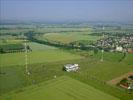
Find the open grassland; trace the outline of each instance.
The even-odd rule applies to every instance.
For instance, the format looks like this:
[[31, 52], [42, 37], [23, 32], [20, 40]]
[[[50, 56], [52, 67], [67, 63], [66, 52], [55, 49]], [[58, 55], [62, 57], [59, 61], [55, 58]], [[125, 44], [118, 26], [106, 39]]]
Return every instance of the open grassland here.
[[[80, 61], [78, 60], [63, 60], [65, 61], [52, 62], [48, 63], [34, 64], [28, 65], [28, 68], [31, 74], [29, 75], [31, 76], [27, 76], [27, 74], [25, 72], [25, 66], [11, 66], [1, 67], [0, 73], [1, 71], [0, 78], [1, 82], [0, 83], [0, 94], [6, 93], [10, 91], [18, 89], [18, 90], [20, 89], [21, 91], [21, 87], [25, 87], [25, 86], [33, 84], [37, 84], [43, 81], [49, 80], [54, 78], [55, 74], [58, 77], [63, 75], [64, 74], [66, 73], [62, 70], [63, 66], [64, 65], [68, 63], [74, 63]], [[33, 82], [34, 81], [36, 82]]]
[[[118, 63], [126, 63], [124, 64], [131, 66], [129, 65], [133, 65], [133, 54], [131, 53], [127, 53], [125, 57], [124, 58], [124, 53], [118, 52], [108, 52], [104, 51], [103, 56], [103, 60], [113, 63], [115, 62]], [[91, 58], [89, 57], [95, 58], [100, 60], [98, 61], [100, 61], [102, 54], [101, 50], [100, 50], [96, 53], [92, 50], [88, 51], [80, 50], [71, 50], [68, 52], [74, 53], [72, 54], [77, 54], [83, 56], [88, 57]]]
[[[28, 52], [28, 64], [42, 63], [51, 62], [61, 61], [65, 60], [80, 59], [81, 57], [82, 56], [72, 54], [67, 52], [65, 52], [61, 50], [55, 50], [57, 51], [53, 50], [47, 50], [43, 51], [40, 51]], [[25, 53], [23, 52], [19, 52], [21, 53], [11, 53], [1, 54], [0, 57], [0, 66], [2, 67], [7, 66], [20, 65], [24, 65], [25, 63], [25, 59], [24, 61], [25, 57]]]
[[34, 100], [44, 100], [44, 97], [47, 100], [98, 100], [121, 100], [108, 94], [102, 92], [90, 86], [78, 81], [65, 76], [62, 76], [62, 77], [48, 81], [45, 82], [38, 85], [31, 86], [23, 89], [21, 93], [21, 91], [17, 93], [11, 93], [4, 96], [2, 96], [2, 100]]
[[133, 54], [128, 54], [125, 58], [124, 60], [123, 58], [123, 62], [124, 62], [128, 65], [129, 65], [133, 66]]
[[44, 40], [52, 41], [64, 43], [68, 43], [80, 40], [82, 40], [95, 41], [101, 38], [100, 36], [95, 36], [87, 35], [91, 32], [85, 33], [87, 32], [68, 32], [64, 33], [49, 33], [42, 35], [44, 36], [39, 37], [39, 39]]
[[46, 45], [33, 42], [28, 42], [27, 45], [29, 45], [33, 52], [34, 51], [39, 51], [50, 50], [53, 49], [51, 50], [55, 49], [54, 50], [58, 49], [58, 48]]
[[[131, 53], [127, 53], [125, 57], [123, 59], [124, 54], [119, 52], [104, 52], [103, 56], [103, 60], [106, 60], [112, 62], [120, 62], [118, 63], [123, 62], [128, 65], [132, 65], [133, 64], [132, 59], [133, 61], [133, 54]], [[98, 53], [93, 56], [100, 59], [101, 59], [102, 52], [101, 54], [100, 50]]]
[[[31, 75], [29, 76], [28, 77], [25, 73], [25, 66], [13, 66], [1, 67], [1, 74], [2, 72], [0, 79], [1, 80], [0, 84], [1, 92], [2, 94], [12, 90], [21, 91], [21, 87], [25, 87], [25, 86], [33, 84], [37, 84], [43, 81], [49, 80], [54, 78], [55, 74], [58, 77], [63, 75], [67, 75], [73, 78], [92, 86], [99, 90], [104, 91], [102, 92], [108, 93], [112, 95], [122, 99], [123, 100], [132, 100], [132, 94], [128, 94], [127, 92], [122, 89], [121, 89], [116, 86], [111, 86], [108, 84], [105, 83], [115, 78], [120, 76], [133, 70], [133, 63], [129, 65], [128, 65], [124, 62], [120, 62], [114, 61], [110, 62], [110, 61], [105, 59], [102, 63], [100, 60], [101, 59], [96, 59], [96, 58], [92, 56], [90, 57], [79, 59], [69, 59], [57, 61], [55, 63], [55, 61], [47, 63], [35, 64], [28, 65], [29, 71], [30, 69]], [[63, 64], [64, 65], [69, 63], [78, 63], [80, 66], [80, 70], [76, 73], [69, 73], [62, 71]]]

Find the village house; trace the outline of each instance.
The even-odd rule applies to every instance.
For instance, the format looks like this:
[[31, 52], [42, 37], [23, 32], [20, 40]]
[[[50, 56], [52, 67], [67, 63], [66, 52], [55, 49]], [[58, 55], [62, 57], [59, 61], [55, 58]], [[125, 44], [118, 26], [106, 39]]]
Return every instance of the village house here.
[[128, 53], [133, 53], [133, 50], [132, 49], [128, 49]]

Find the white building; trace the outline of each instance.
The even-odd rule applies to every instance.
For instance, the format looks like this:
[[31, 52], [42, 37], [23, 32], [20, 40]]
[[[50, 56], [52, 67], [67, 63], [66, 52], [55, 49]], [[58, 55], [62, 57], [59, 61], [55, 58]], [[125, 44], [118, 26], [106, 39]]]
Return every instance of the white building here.
[[124, 49], [120, 46], [121, 47], [116, 47], [116, 51], [122, 52], [123, 50]]
[[63, 69], [68, 72], [75, 71], [77, 71], [79, 69], [79, 65], [77, 64], [68, 64], [64, 65], [64, 68]]

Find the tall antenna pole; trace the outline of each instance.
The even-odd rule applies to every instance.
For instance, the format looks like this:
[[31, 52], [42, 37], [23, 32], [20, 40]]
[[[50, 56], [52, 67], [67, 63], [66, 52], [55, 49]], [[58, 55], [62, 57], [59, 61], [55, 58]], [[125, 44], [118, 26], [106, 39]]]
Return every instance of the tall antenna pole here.
[[[103, 35], [102, 48], [101, 53], [102, 53], [101, 57], [101, 61], [103, 61], [103, 57], [104, 51], [103, 47], [104, 45], [104, 32]], [[103, 30], [105, 29], [103, 25], [102, 31]]]
[[25, 70], [28, 75], [30, 75], [30, 72], [28, 70], [28, 61], [27, 48], [27, 41], [25, 37]]

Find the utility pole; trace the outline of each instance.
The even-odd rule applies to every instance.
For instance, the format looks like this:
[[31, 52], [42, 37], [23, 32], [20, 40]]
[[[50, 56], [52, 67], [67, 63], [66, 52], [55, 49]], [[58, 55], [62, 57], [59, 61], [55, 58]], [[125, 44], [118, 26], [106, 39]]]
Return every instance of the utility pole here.
[[[104, 51], [103, 47], [104, 45], [104, 32], [103, 35], [102, 48], [101, 53], [102, 53], [101, 57], [101, 61], [103, 61], [103, 57]], [[103, 25], [102, 31], [103, 30], [105, 29]]]

